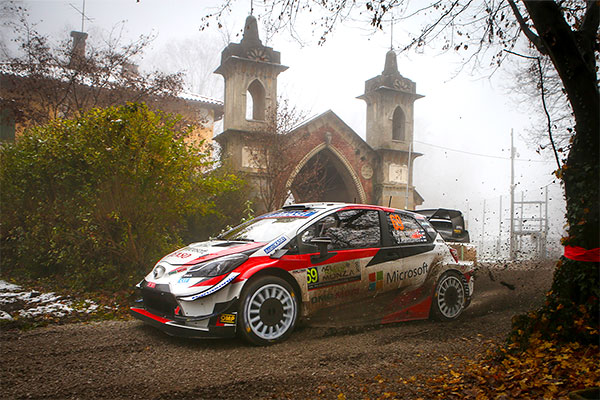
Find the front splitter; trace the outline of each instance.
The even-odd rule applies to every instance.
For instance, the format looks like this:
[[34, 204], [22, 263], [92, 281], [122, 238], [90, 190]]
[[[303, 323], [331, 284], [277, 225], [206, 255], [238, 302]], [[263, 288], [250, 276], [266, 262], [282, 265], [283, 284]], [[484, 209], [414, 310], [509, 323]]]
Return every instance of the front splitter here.
[[143, 308], [133, 307], [130, 310], [130, 314], [134, 317], [170, 335], [174, 336], [192, 338], [223, 338], [234, 337], [236, 332], [235, 325], [225, 326], [210, 326], [206, 328], [195, 327], [189, 325], [185, 325], [173, 320], [159, 316]]

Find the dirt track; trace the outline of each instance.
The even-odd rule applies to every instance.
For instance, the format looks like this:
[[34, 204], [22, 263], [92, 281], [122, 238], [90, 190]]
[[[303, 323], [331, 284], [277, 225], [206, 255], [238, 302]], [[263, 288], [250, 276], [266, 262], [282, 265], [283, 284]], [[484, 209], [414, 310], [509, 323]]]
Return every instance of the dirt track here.
[[[287, 342], [266, 348], [250, 347], [240, 340], [189, 340], [170, 337], [137, 321], [125, 321], [55, 326], [21, 333], [4, 331], [0, 335], [0, 398], [122, 398], [157, 399], [335, 398], [342, 391], [348, 399], [374, 397], [380, 394], [376, 385], [365, 385], [379, 374], [384, 380], [428, 374], [437, 369], [438, 360], [443, 356], [453, 359], [475, 355], [489, 346], [489, 340], [502, 341], [509, 329], [512, 316], [524, 312], [540, 303], [551, 282], [552, 268], [536, 265], [530, 267], [482, 269], [477, 274], [475, 299], [459, 320], [448, 323], [423, 321], [377, 326], [334, 329], [307, 326], [298, 329]], [[398, 393], [401, 398], [416, 398], [414, 393]]]

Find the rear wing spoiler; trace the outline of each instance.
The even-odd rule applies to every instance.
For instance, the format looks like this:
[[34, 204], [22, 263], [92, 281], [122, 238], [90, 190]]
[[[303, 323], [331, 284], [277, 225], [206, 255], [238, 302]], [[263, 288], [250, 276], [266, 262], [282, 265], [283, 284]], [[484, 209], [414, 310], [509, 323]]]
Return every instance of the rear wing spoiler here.
[[[465, 229], [465, 225], [462, 211], [450, 209], [438, 208], [436, 209], [429, 209], [415, 210], [414, 212], [425, 216], [434, 227], [446, 241], [455, 242], [466, 243], [470, 242], [469, 232]], [[450, 232], [445, 225], [447, 222], [451, 222], [452, 228]]]

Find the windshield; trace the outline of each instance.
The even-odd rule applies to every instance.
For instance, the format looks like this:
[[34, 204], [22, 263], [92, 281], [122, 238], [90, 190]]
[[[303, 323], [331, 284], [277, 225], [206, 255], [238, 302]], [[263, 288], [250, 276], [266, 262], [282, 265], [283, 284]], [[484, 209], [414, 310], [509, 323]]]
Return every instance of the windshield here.
[[233, 229], [219, 236], [219, 239], [234, 241], [236, 240], [243, 241], [269, 242], [285, 233], [294, 232], [306, 222], [306, 218], [292, 217], [281, 217], [277, 218], [269, 217], [265, 217], [252, 220]]

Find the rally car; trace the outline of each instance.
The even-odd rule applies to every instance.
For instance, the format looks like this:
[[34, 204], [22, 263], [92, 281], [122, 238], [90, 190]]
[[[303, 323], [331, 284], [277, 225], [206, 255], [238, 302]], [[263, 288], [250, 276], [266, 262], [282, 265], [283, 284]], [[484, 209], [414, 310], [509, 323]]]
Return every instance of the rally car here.
[[424, 216], [406, 211], [377, 206], [337, 203], [311, 203], [287, 206], [244, 223], [210, 241], [192, 244], [165, 256], [137, 286], [142, 295], [141, 304], [131, 308], [132, 315], [172, 335], [192, 337], [228, 337], [238, 334], [251, 343], [261, 345], [282, 341], [291, 334], [299, 318], [359, 318], [370, 323], [387, 323], [435, 317], [442, 320], [452, 320], [458, 317], [469, 303], [473, 292], [472, 268], [458, 263], [455, 251], [449, 247]]

